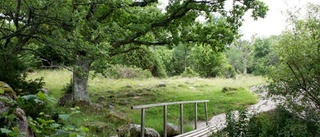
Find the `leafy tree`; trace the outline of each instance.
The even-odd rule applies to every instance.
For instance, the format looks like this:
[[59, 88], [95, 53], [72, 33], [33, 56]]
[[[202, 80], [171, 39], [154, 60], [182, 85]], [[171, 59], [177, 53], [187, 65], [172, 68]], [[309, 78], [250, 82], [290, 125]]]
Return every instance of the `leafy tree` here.
[[177, 70], [176, 70], [174, 62], [175, 58], [175, 56], [174, 52], [175, 48], [174, 49], [170, 49], [166, 47], [157, 47], [156, 50], [156, 52], [159, 57], [159, 58], [163, 64], [163, 65], [165, 68], [166, 74], [169, 76], [173, 76], [178, 74]]
[[272, 82], [271, 84], [272, 94], [281, 95], [286, 98], [287, 103], [286, 105], [294, 112], [304, 117], [309, 113], [314, 113], [319, 114], [320, 102], [320, 83], [320, 52], [319, 48], [320, 44], [320, 28], [320, 5], [309, 5], [307, 9], [307, 13], [306, 17], [302, 19], [296, 14], [289, 14], [290, 19], [291, 23], [290, 29], [283, 33], [280, 38], [279, 45], [275, 46], [276, 52], [280, 59], [280, 63], [277, 69], [276, 67], [270, 75]]
[[166, 72], [163, 64], [162, 61], [152, 48], [150, 47], [141, 46], [139, 49], [133, 50], [125, 54], [118, 54], [112, 57], [110, 62], [113, 64], [120, 64], [129, 66], [133, 66], [147, 70], [149, 70], [152, 74], [153, 76], [160, 77], [166, 77]]
[[[58, 54], [63, 54], [73, 62], [73, 102], [86, 104], [90, 102], [87, 86], [88, 86], [88, 76], [91, 68], [101, 68], [102, 63], [106, 64], [111, 57], [117, 54], [124, 53], [134, 50], [143, 45], [159, 45], [183, 43], [205, 43], [209, 45], [214, 49], [220, 51], [224, 49], [224, 45], [232, 42], [242, 21], [242, 17], [245, 11], [252, 9], [254, 18], [263, 17], [267, 10], [265, 4], [258, 0], [233, 1], [233, 9], [226, 11], [224, 5], [225, 1], [200, 1], [188, 0], [184, 1], [176, 0], [170, 0], [165, 12], [156, 7], [157, 1], [136, 1], [128, 0], [108, 1], [94, 0], [42, 1], [30, 0], [24, 1], [18, 0], [16, 1], [3, 1], [1, 4], [1, 12], [9, 19], [1, 21], [6, 25], [3, 30], [10, 28], [12, 22], [15, 24], [23, 24], [27, 27], [16, 26], [12, 31], [20, 34], [22, 28], [29, 28], [21, 32], [33, 33], [39, 32], [38, 38], [48, 38], [55, 49], [64, 49]], [[30, 37], [22, 37], [23, 35], [17, 35], [16, 45], [23, 45], [17, 47], [23, 47], [35, 35], [26, 35]], [[207, 25], [195, 21], [200, 14], [208, 19]], [[223, 23], [218, 23], [212, 19], [212, 15], [219, 15], [224, 18]], [[5, 45], [7, 39], [12, 40], [10, 35], [5, 34], [5, 40], [0, 43]], [[27, 21], [37, 21], [40, 23], [30, 26]], [[16, 10], [17, 7], [25, 7], [25, 11]], [[126, 45], [136, 45], [123, 50]], [[34, 11], [38, 11], [34, 14], [28, 14]], [[8, 53], [15, 51], [11, 49]], [[32, 20], [28, 20], [31, 16]], [[36, 31], [32, 28], [37, 28]], [[3, 46], [8, 47], [9, 45]]]
[[229, 62], [239, 74], [241, 71], [243, 74], [247, 74], [248, 73], [248, 69], [252, 66], [251, 65], [253, 57], [252, 55], [253, 51], [253, 47], [251, 43], [251, 42], [244, 40], [238, 40], [236, 41], [230, 45], [229, 49], [225, 53], [227, 57]]
[[[213, 49], [222, 50], [224, 45], [217, 43], [230, 43], [237, 33], [237, 29], [241, 24], [241, 18], [246, 10], [253, 9], [253, 17], [263, 17], [267, 9], [264, 3], [255, 0], [233, 3], [233, 10], [229, 12], [224, 10], [224, 2], [220, 1], [216, 2], [187, 0], [182, 2], [177, 0], [171, 1], [166, 8], [166, 12], [161, 12], [153, 1], [144, 1], [142, 5], [129, 0], [123, 1], [102, 2], [96, 1], [84, 1], [73, 1], [66, 9], [70, 15], [71, 20], [66, 20], [61, 24], [68, 24], [62, 26], [62, 36], [67, 38], [66, 41], [73, 51], [74, 65], [76, 66], [73, 72], [73, 98], [75, 102], [90, 102], [87, 89], [88, 73], [90, 69], [90, 65], [94, 62], [102, 58], [106, 60], [111, 56], [137, 49], [135, 45], [123, 51], [123, 47], [129, 44], [138, 45], [156, 45], [171, 44], [183, 42], [197, 42], [210, 44]], [[215, 21], [211, 21], [212, 12], [219, 13], [226, 19], [226, 22], [217, 24]], [[209, 25], [204, 25], [194, 20], [200, 15], [206, 16], [209, 20]]]
[[277, 43], [278, 37], [276, 36], [270, 36], [272, 37], [264, 38], [258, 38], [254, 39], [253, 44], [254, 49], [253, 52], [252, 69], [253, 74], [258, 75], [267, 75], [271, 68], [272, 69], [278, 62], [278, 58], [275, 54], [274, 48], [273, 48]]
[[225, 72], [228, 71], [228, 65], [227, 60], [224, 54], [220, 52], [218, 52], [214, 50], [209, 48], [208, 45], [201, 45], [193, 47], [190, 56], [191, 62], [193, 70], [198, 73], [203, 77], [209, 77], [224, 76]]
[[[13, 1], [9, 0], [4, 0], [0, 2], [0, 79], [10, 84], [18, 94], [31, 91], [37, 91], [37, 88], [41, 87], [42, 81], [26, 81], [26, 75], [25, 71], [27, 67], [28, 62], [32, 60], [32, 56], [30, 56], [30, 51], [34, 51], [34, 43], [46, 43], [45, 38], [52, 32], [54, 28], [49, 26], [55, 22], [59, 7], [62, 1], [50, 0], [45, 1], [29, 0], [17, 0]], [[30, 57], [30, 60], [26, 59]], [[29, 88], [33, 87], [33, 89]]]

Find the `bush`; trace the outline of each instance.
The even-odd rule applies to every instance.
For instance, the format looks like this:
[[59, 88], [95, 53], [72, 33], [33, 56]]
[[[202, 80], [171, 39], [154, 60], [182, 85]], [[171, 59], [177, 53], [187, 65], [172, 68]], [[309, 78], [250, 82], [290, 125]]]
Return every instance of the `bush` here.
[[[137, 49], [133, 50], [131, 50], [125, 54], [119, 54], [112, 56], [112, 57], [109, 63], [114, 64], [120, 64], [126, 66], [134, 66], [140, 68], [144, 70], [148, 70], [151, 72], [152, 76], [159, 77], [165, 77], [167, 76], [165, 68], [163, 63], [158, 54], [156, 54], [152, 48], [142, 46], [144, 47], [138, 47]], [[128, 50], [129, 47], [123, 47], [124, 49], [122, 50]], [[133, 46], [135, 45], [131, 45], [129, 46]]]
[[183, 77], [199, 77], [199, 74], [192, 70], [192, 68], [188, 67], [187, 68], [181, 75]]
[[134, 67], [130, 67], [122, 65], [114, 65], [107, 69], [106, 76], [110, 78], [117, 78], [115, 79], [124, 78], [147, 78], [152, 77], [150, 71], [141, 69], [141, 68]]
[[226, 71], [227, 67], [223, 67], [228, 65], [227, 60], [225, 55], [212, 49], [211, 48], [209, 45], [198, 45], [200, 46], [195, 46], [192, 48], [190, 58], [193, 70], [200, 74], [201, 77], [209, 77], [224, 76]]
[[[15, 119], [20, 119], [20, 117], [18, 118], [13, 110], [17, 108], [21, 108], [25, 112], [30, 128], [35, 135], [36, 136], [54, 136], [59, 137], [63, 136], [67, 137], [74, 136], [85, 136], [90, 129], [83, 127], [77, 127], [73, 125], [68, 125], [64, 123], [68, 118], [75, 114], [80, 113], [79, 108], [71, 108], [71, 112], [66, 114], [58, 114], [53, 107], [56, 103], [56, 99], [52, 98], [41, 92], [36, 93], [38, 94], [32, 95], [33, 94], [18, 97], [17, 101], [10, 99], [5, 100], [6, 103], [12, 104], [8, 110], [2, 113], [1, 117], [0, 132], [0, 136], [7, 137], [23, 136], [24, 133], [20, 133], [18, 126]], [[1, 98], [3, 102], [5, 98]]]
[[[314, 121], [314, 119], [318, 119], [318, 116], [312, 115], [308, 116], [312, 118], [302, 119], [299, 117], [288, 111], [282, 107], [280, 107], [275, 110], [251, 116], [250, 118], [247, 111], [240, 111], [239, 116], [240, 117], [236, 117], [233, 113], [227, 113], [227, 128], [223, 131], [225, 135], [232, 137], [258, 137], [281, 136], [303, 137], [307, 136], [315, 136], [319, 135], [320, 127], [318, 122]], [[216, 136], [219, 134], [215, 134], [212, 136]]]
[[41, 89], [44, 84], [44, 83], [40, 77], [40, 79], [32, 80], [26, 80], [27, 75], [26, 71], [27, 67], [27, 63], [22, 60], [17, 56], [0, 51], [0, 81], [4, 81], [10, 85], [17, 94], [18, 95], [35, 94]]

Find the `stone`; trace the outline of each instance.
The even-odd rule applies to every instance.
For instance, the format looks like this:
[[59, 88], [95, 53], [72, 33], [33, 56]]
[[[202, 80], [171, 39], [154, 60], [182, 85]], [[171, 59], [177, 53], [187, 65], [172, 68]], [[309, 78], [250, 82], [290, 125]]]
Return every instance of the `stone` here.
[[91, 105], [93, 109], [99, 111], [103, 110], [103, 105], [96, 103], [92, 103]]
[[167, 136], [170, 137], [175, 136], [180, 134], [180, 130], [179, 127], [171, 123], [167, 123]]
[[129, 121], [126, 117], [126, 115], [120, 112], [115, 111], [111, 110], [112, 111], [109, 111], [106, 117], [110, 122], [117, 123], [121, 123], [123, 122], [128, 123]]
[[223, 87], [222, 92], [224, 93], [230, 91], [236, 91], [237, 89], [238, 88], [227, 87]]
[[126, 96], [129, 97], [135, 97], [137, 95], [135, 93], [131, 92], [129, 93], [127, 93]]
[[161, 87], [166, 87], [166, 84], [165, 83], [161, 83], [156, 86], [156, 87], [160, 88]]
[[25, 113], [24, 110], [21, 109], [21, 108], [17, 108], [14, 110], [14, 114], [16, 118], [16, 121], [15, 122], [17, 123], [18, 127], [20, 133], [24, 133], [25, 134], [24, 137], [34, 137], [34, 135], [30, 128], [29, 129], [29, 124]]
[[129, 101], [125, 100], [120, 100], [119, 103], [121, 105], [125, 105], [129, 104]]
[[104, 96], [100, 96], [97, 101], [99, 102], [103, 102], [107, 100], [106, 99]]
[[108, 130], [109, 126], [108, 124], [103, 122], [97, 121], [95, 122], [88, 122], [84, 124], [84, 125], [90, 129], [91, 130], [98, 132], [102, 132]]
[[43, 93], [48, 95], [50, 91], [48, 91], [50, 90], [46, 88], [42, 88], [39, 90]]
[[[117, 127], [118, 136], [121, 137], [139, 137], [141, 134], [141, 128], [140, 128], [141, 126], [137, 124], [130, 124], [122, 126], [118, 128]], [[151, 128], [145, 128], [144, 132], [145, 132], [144, 136], [147, 137], [160, 137], [160, 135], [155, 129]]]
[[[9, 115], [13, 114], [15, 122], [13, 123], [6, 121], [8, 120], [3, 120], [7, 122], [4, 122], [0, 124], [3, 126], [7, 126], [8, 129], [13, 128], [11, 127], [17, 126], [19, 132], [24, 134], [24, 137], [34, 137], [34, 133], [30, 129], [28, 120], [24, 110], [18, 107], [17, 106], [16, 101], [13, 101], [17, 99], [16, 94], [13, 90], [7, 83], [0, 81], [0, 100], [1, 98], [0, 105], [0, 115]], [[12, 111], [10, 113], [10, 110], [14, 110]], [[3, 114], [6, 113], [8, 114]]]
[[132, 86], [131, 85], [127, 85], [126, 88], [132, 88]]

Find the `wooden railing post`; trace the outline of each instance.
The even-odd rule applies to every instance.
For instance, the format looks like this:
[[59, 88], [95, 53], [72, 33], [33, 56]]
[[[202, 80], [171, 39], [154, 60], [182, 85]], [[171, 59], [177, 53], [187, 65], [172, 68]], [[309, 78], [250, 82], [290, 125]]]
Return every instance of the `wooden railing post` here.
[[204, 102], [205, 116], [206, 120], [206, 124], [208, 127], [208, 119], [207, 106], [207, 102]]
[[184, 133], [183, 128], [183, 104], [180, 104], [180, 131], [182, 135]]
[[194, 122], [195, 126], [195, 129], [197, 129], [197, 124], [198, 118], [197, 114], [198, 116], [198, 110], [197, 112], [198, 107], [197, 109], [197, 103], [194, 103], [195, 115], [195, 124]]
[[167, 137], [167, 105], [164, 105], [164, 111], [163, 116], [164, 114], [163, 118], [164, 122], [163, 120], [163, 129], [164, 135], [162, 136]]
[[145, 110], [143, 107], [141, 110], [141, 137], [144, 137], [145, 123]]

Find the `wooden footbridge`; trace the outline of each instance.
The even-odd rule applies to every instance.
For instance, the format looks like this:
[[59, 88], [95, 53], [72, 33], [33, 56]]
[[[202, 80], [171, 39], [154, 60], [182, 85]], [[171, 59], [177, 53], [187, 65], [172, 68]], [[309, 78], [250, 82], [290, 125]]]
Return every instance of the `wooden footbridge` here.
[[[210, 100], [198, 100], [196, 101], [187, 101], [173, 102], [169, 102], [154, 104], [141, 105], [137, 106], [133, 106], [130, 108], [135, 109], [140, 109], [141, 111], [141, 137], [144, 137], [145, 133], [145, 123], [146, 109], [150, 109], [154, 107], [163, 107], [163, 137], [167, 137], [167, 122], [168, 106], [173, 105], [179, 105], [180, 107], [180, 124], [179, 129], [180, 127], [180, 135], [175, 136], [178, 137], [205, 137], [211, 134], [212, 132], [212, 128], [208, 123], [208, 117], [207, 104]], [[184, 104], [194, 104], [194, 130], [185, 133], [183, 129], [184, 125], [183, 120], [183, 108]], [[199, 104], [203, 104], [205, 112], [205, 114], [206, 126], [204, 127], [198, 128], [197, 121], [198, 123], [198, 106]]]

